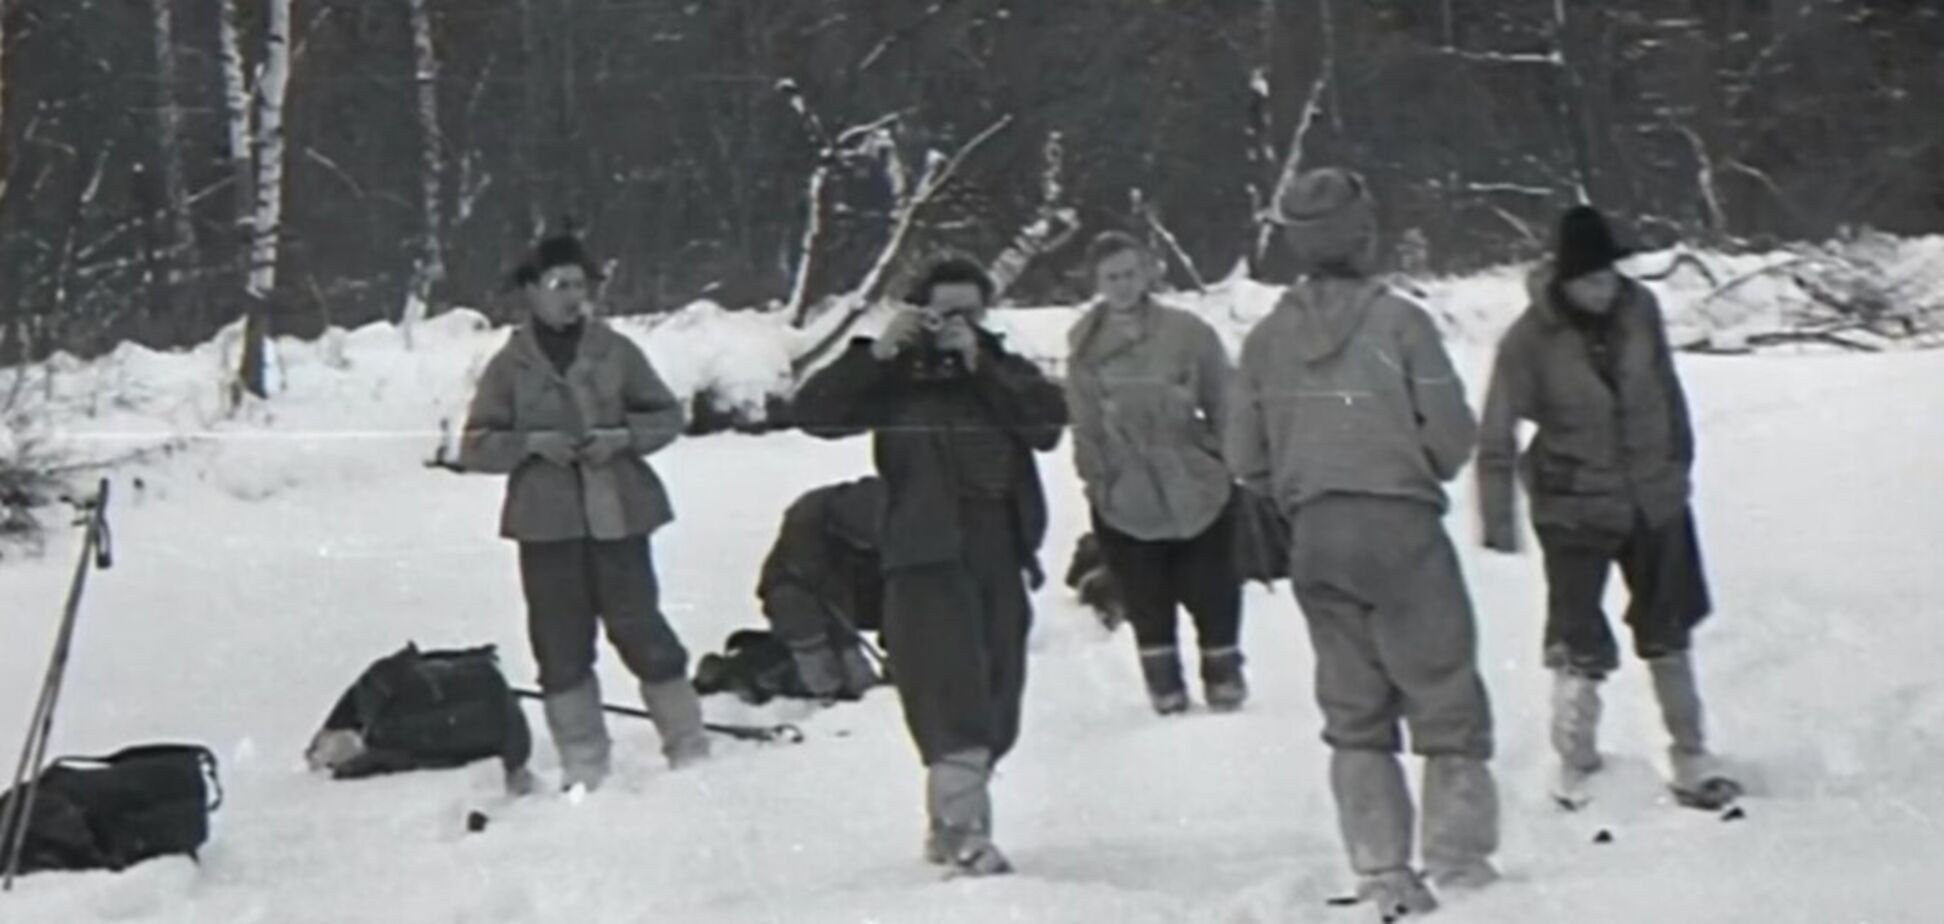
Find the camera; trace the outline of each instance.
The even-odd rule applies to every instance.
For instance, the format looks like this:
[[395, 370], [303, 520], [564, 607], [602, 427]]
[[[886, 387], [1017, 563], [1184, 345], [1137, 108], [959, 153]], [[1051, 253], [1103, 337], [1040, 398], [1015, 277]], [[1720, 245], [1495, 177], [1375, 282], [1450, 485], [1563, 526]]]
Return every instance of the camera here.
[[954, 318], [970, 323], [961, 312], [938, 311], [929, 309], [919, 309], [920, 333], [911, 351], [911, 367], [915, 377], [922, 380], [935, 380], [955, 377], [963, 373], [965, 369], [963, 357], [955, 350], [947, 349], [940, 344], [940, 337]]

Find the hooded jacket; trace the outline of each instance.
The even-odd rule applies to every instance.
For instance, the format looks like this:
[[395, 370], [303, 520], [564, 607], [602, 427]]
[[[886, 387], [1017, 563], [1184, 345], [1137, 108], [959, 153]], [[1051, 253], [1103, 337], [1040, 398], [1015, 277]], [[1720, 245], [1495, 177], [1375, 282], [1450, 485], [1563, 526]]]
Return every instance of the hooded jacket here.
[[[1605, 325], [1604, 351], [1590, 350], [1592, 331], [1563, 314], [1550, 297], [1551, 269], [1543, 264], [1528, 277], [1529, 307], [1501, 339], [1487, 395], [1480, 446], [1478, 497], [1487, 534], [1513, 536], [1516, 519], [1515, 477], [1531, 492], [1533, 525], [1629, 533], [1639, 512], [1651, 525], [1664, 524], [1685, 510], [1690, 496], [1694, 441], [1684, 391], [1674, 365], [1661, 311], [1651, 291], [1627, 279]], [[1538, 428], [1529, 448], [1521, 455], [1516, 434], [1518, 420], [1532, 421]], [[1605, 356], [1604, 372], [1594, 356]]]
[[1326, 493], [1412, 498], [1446, 511], [1449, 503], [1441, 484], [1456, 477], [1475, 446], [1478, 424], [1465, 399], [1464, 389], [1428, 313], [1381, 282], [1369, 279], [1311, 278], [1290, 287], [1271, 314], [1252, 330], [1243, 346], [1225, 439], [1227, 461], [1242, 484], [1268, 493], [1286, 513]]

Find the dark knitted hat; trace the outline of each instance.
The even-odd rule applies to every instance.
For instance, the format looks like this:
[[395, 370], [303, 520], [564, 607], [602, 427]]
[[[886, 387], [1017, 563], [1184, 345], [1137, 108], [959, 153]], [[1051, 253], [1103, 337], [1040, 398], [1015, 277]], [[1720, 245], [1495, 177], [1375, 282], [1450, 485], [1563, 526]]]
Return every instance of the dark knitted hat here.
[[579, 237], [569, 231], [547, 237], [539, 241], [526, 259], [513, 271], [511, 282], [516, 288], [536, 284], [546, 272], [555, 267], [573, 265], [581, 267], [591, 283], [604, 279], [600, 269], [588, 255]]
[[1631, 250], [1620, 245], [1604, 215], [1592, 206], [1580, 205], [1570, 209], [1562, 215], [1558, 227], [1554, 259], [1555, 279], [1566, 281], [1608, 268], [1631, 254]]

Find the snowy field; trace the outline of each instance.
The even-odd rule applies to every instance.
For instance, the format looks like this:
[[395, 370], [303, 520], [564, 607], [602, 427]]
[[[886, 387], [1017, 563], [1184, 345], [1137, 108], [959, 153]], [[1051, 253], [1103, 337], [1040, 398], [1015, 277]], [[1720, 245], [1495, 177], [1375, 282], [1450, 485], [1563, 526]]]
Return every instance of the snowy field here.
[[[300, 752], [334, 699], [368, 661], [412, 639], [427, 647], [497, 642], [515, 681], [530, 682], [513, 546], [493, 537], [501, 480], [424, 468], [441, 419], [463, 405], [467, 375], [501, 338], [456, 312], [418, 330], [411, 353], [386, 326], [281, 349], [283, 393], [237, 422], [213, 423], [223, 345], [170, 357], [128, 348], [108, 362], [59, 366], [54, 399], [62, 445], [99, 455], [188, 435], [183, 449], [116, 474], [115, 568], [91, 579], [53, 744], [54, 753], [97, 753], [144, 740], [201, 740], [222, 759], [227, 798], [201, 862], [156, 860], [123, 874], [32, 875], [0, 900], [0, 922], [281, 922], [1072, 922], [1257, 924], [1365, 919], [1369, 911], [1323, 907], [1350, 884], [1329, 800], [1302, 619], [1286, 588], [1250, 587], [1244, 634], [1255, 698], [1242, 714], [1159, 720], [1147, 710], [1127, 636], [1107, 636], [1056, 581], [1038, 594], [1024, 738], [995, 781], [998, 837], [1022, 872], [997, 880], [944, 882], [919, 860], [922, 776], [890, 690], [826, 710], [785, 703], [758, 712], [719, 696], [704, 703], [712, 719], [798, 721], [809, 738], [791, 747], [717, 741], [718, 760], [691, 773], [664, 770], [649, 725], [615, 716], [618, 775], [580, 806], [550, 796], [504, 805], [495, 764], [348, 783], [306, 773]], [[1449, 518], [1475, 597], [1499, 731], [1506, 882], [1447, 904], [1434, 920], [1504, 924], [1643, 922], [1930, 922], [1944, 905], [1944, 576], [1944, 490], [1936, 482], [1944, 427], [1944, 352], [1680, 358], [1699, 431], [1698, 518], [1719, 609], [1697, 643], [1714, 742], [1751, 784], [1745, 821], [1672, 807], [1655, 781], [1663, 738], [1642, 669], [1630, 662], [1609, 686], [1603, 741], [1615, 771], [1592, 810], [1563, 816], [1544, 797], [1547, 675], [1537, 662], [1543, 588], [1536, 552], [1508, 558], [1479, 550], [1468, 470]], [[752, 585], [783, 507], [802, 490], [867, 470], [867, 440], [830, 443], [783, 433], [685, 439], [656, 458], [680, 519], [655, 539], [667, 610], [696, 656], [760, 620]], [[0, 564], [0, 728], [10, 749], [31, 710], [79, 538], [53, 517], [44, 557]], [[761, 398], [785, 349], [763, 317], [702, 308], [644, 338], [676, 388]], [[1477, 406], [1492, 339], [1521, 304], [1516, 272], [1432, 287]], [[1044, 560], [1056, 576], [1086, 519], [1066, 444], [1041, 460], [1054, 516]], [[1037, 357], [1056, 361], [1069, 311], [1013, 312], [994, 321]], [[1235, 336], [1274, 294], [1233, 292], [1223, 308]], [[624, 672], [603, 649], [610, 701], [629, 702]], [[474, 808], [493, 816], [487, 831], [468, 835], [463, 819]], [[542, 738], [535, 765], [551, 773], [554, 755]], [[1683, 321], [1677, 281], [1668, 314]]]

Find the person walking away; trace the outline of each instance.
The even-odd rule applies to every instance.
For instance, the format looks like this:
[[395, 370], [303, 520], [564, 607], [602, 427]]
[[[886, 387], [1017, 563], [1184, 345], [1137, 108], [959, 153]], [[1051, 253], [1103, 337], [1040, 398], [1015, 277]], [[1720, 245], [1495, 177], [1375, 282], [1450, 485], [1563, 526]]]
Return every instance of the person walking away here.
[[[1647, 288], [1619, 272], [1614, 263], [1626, 255], [1600, 211], [1583, 205], [1566, 212], [1559, 221], [1555, 256], [1529, 276], [1530, 305], [1501, 339], [1485, 404], [1477, 478], [1485, 547], [1510, 554], [1519, 551], [1515, 479], [1522, 474], [1531, 495], [1531, 520], [1542, 550], [1548, 591], [1543, 655], [1554, 676], [1550, 738], [1561, 762], [1554, 794], [1569, 808], [1584, 802], [1587, 777], [1602, 767], [1597, 744], [1601, 682], [1619, 667], [1618, 647], [1601, 605], [1607, 580], [1617, 562], [1630, 592], [1624, 620], [1632, 631], [1634, 653], [1646, 663], [1669, 737], [1670, 788], [1680, 803], [1714, 809], [1739, 796], [1742, 787], [1708, 750], [1691, 652], [1693, 632], [1712, 607], [1690, 503], [1695, 443], [1687, 402], [1657, 301]], [[1521, 419], [1537, 426], [1530, 448], [1521, 457], [1515, 428]]]
[[[1478, 888], [1498, 877], [1491, 858], [1499, 842], [1497, 789], [1488, 765], [1494, 746], [1491, 710], [1477, 667], [1475, 617], [1454, 547], [1440, 522], [1449, 505], [1442, 485], [1456, 477], [1474, 446], [1477, 424], [1428, 312], [1372, 277], [1377, 255], [1376, 207], [1360, 175], [1338, 168], [1298, 174], [1291, 165], [1279, 185], [1272, 208], [1302, 276], [1245, 340], [1225, 439], [1228, 462], [1242, 483], [1270, 493], [1292, 521], [1291, 579], [1312, 639], [1333, 794], [1359, 897], [1374, 902], [1385, 919], [1433, 910], [1438, 902], [1424, 879], [1441, 889]], [[1412, 868], [1415, 811], [1400, 762], [1402, 720], [1413, 752], [1423, 757], [1422, 876]]]
[[1152, 709], [1163, 715], [1183, 713], [1190, 706], [1177, 643], [1177, 607], [1185, 606], [1195, 622], [1205, 700], [1211, 709], [1229, 712], [1242, 706], [1248, 694], [1239, 642], [1242, 604], [1241, 581], [1234, 559], [1238, 495], [1221, 453], [1220, 434], [1233, 369], [1218, 335], [1207, 323], [1185, 311], [1157, 303], [1153, 296], [1155, 258], [1138, 240], [1122, 232], [1106, 232], [1093, 241], [1086, 256], [1099, 296], [1069, 331], [1069, 363], [1065, 389], [1073, 425], [1074, 459], [1090, 505], [1093, 535], [1124, 599]]
[[873, 460], [887, 492], [880, 541], [884, 588], [885, 642], [908, 729], [927, 769], [926, 798], [930, 827], [924, 856], [968, 875], [1007, 873], [1012, 867], [993, 841], [989, 784], [992, 771], [1017, 742], [1026, 673], [1026, 641], [1032, 615], [1028, 591], [1044, 581], [1036, 556], [1047, 527], [1047, 508], [1033, 453], [1055, 449], [1067, 417], [1061, 389], [979, 324], [994, 289], [978, 265], [953, 258], [931, 266], [910, 298], [916, 307], [899, 311], [877, 339], [855, 339], [837, 359], [803, 384], [795, 398], [796, 423], [821, 439], [873, 431]]
[[670, 444], [683, 428], [683, 410], [638, 346], [593, 315], [588, 289], [599, 274], [577, 238], [563, 234], [542, 241], [512, 277], [531, 313], [486, 365], [470, 403], [459, 461], [465, 471], [508, 475], [499, 535], [517, 543], [530, 643], [538, 669], [546, 721], [559, 751], [563, 788], [597, 789], [609, 773], [611, 748], [595, 666], [597, 626], [604, 625], [609, 640], [636, 679], [671, 767], [684, 767], [706, 758], [709, 750], [698, 699], [687, 677], [688, 653], [661, 611], [649, 537], [674, 518], [666, 490], [645, 458]]

